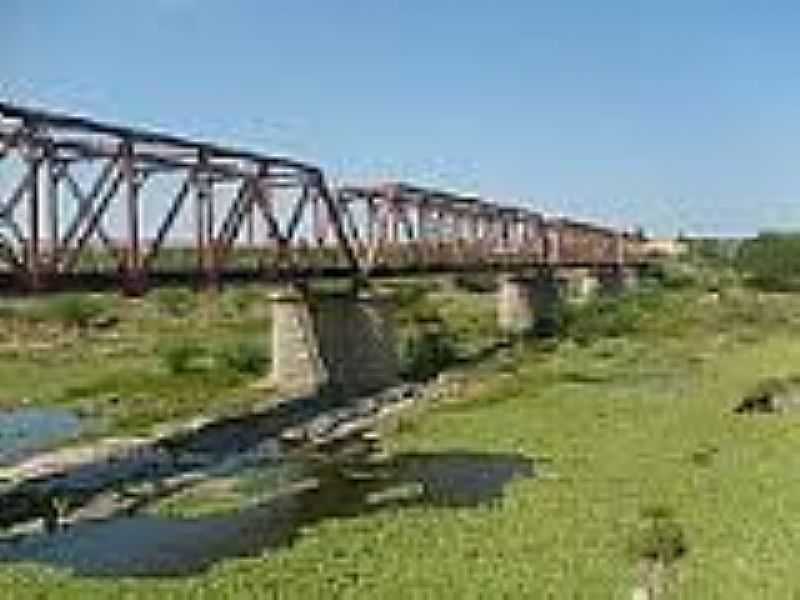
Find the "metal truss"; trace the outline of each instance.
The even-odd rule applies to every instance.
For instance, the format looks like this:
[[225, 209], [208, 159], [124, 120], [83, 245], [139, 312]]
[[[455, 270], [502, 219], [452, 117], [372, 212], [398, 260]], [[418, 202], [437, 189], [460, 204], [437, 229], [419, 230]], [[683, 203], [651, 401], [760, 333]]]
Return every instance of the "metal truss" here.
[[639, 239], [633, 234], [564, 218], [546, 218], [539, 213], [527, 209], [506, 207], [471, 196], [466, 196], [399, 183], [374, 186], [353, 186], [340, 188], [337, 193], [348, 235], [353, 241], [360, 263], [365, 271], [408, 270], [418, 269], [423, 271], [464, 270], [487, 268], [512, 269], [541, 266], [594, 267], [615, 267], [640, 260]]
[[[528, 209], [505, 207], [482, 199], [397, 183], [376, 186], [329, 188], [321, 168], [285, 157], [272, 156], [140, 129], [111, 125], [80, 117], [25, 108], [0, 101], [0, 166], [10, 165], [0, 180], [0, 289], [48, 290], [69, 287], [116, 286], [133, 294], [164, 281], [196, 282], [213, 285], [230, 278], [274, 279], [334, 276], [362, 277], [372, 274], [503, 268], [574, 263], [621, 265], [638, 257], [637, 239], [629, 234], [562, 219], [550, 220]], [[189, 223], [190, 232], [182, 231], [177, 222]], [[142, 220], [145, 208], [151, 218]]]
[[[35, 289], [51, 287], [69, 276], [113, 275], [124, 289], [134, 292], [145, 288], [180, 214], [193, 209], [194, 242], [177, 244], [194, 254], [193, 276], [214, 282], [226, 271], [246, 221], [246, 247], [260, 253], [260, 270], [289, 276], [296, 267], [299, 226], [304, 218], [326, 219], [328, 236], [322, 241], [330, 251], [314, 257], [320, 267], [334, 266], [355, 272], [359, 266], [339, 218], [339, 212], [320, 168], [287, 158], [264, 155], [163, 134], [106, 124], [83, 118], [31, 110], [0, 102], [0, 161], [16, 158], [18, 179], [7, 196], [0, 199], [0, 260], [18, 284]], [[142, 236], [142, 196], [146, 186], [165, 173], [182, 181], [173, 197], [158, 199], [158, 224], [152, 237]], [[103, 220], [115, 204], [124, 213], [122, 237], [112, 237]], [[81, 185], [73, 171], [88, 163], [100, 166], [89, 185]], [[214, 193], [220, 185], [233, 186], [236, 192], [221, 212]], [[256, 220], [261, 220], [267, 239], [257, 245], [253, 237]], [[91, 254], [93, 266], [102, 263], [105, 269], [88, 272], [80, 260]], [[69, 207], [70, 218], [63, 218]]]

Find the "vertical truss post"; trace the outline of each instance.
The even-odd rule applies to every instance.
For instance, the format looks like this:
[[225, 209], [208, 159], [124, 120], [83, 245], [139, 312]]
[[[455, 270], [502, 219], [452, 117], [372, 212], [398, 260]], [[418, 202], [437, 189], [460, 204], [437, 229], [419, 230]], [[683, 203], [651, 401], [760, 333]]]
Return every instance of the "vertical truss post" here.
[[219, 284], [218, 272], [217, 249], [215, 230], [214, 184], [210, 175], [206, 175], [204, 184], [205, 210], [205, 225], [206, 255], [205, 265], [206, 271], [205, 275], [207, 285], [211, 288], [215, 287]]
[[[313, 229], [312, 236], [317, 247], [323, 247], [325, 240], [325, 226], [323, 222], [323, 218], [320, 203], [320, 199], [319, 194], [314, 193], [312, 200], [312, 215]], [[308, 185], [305, 181], [303, 184], [303, 196], [308, 195]]]
[[60, 183], [60, 165], [57, 164], [52, 154], [52, 150], [49, 150], [48, 157], [48, 201], [50, 268], [55, 271], [57, 266], [60, 237], [59, 231], [60, 227], [59, 185]]
[[207, 214], [205, 205], [208, 197], [208, 178], [205, 169], [208, 163], [207, 154], [201, 149], [199, 153], [197, 167], [193, 174], [193, 179], [195, 191], [195, 233], [196, 255], [196, 267], [199, 274], [204, 273], [207, 260], [206, 239], [206, 225], [205, 223]]
[[29, 172], [27, 196], [28, 202], [29, 236], [27, 258], [27, 265], [30, 278], [30, 286], [36, 290], [40, 285], [40, 213], [39, 180], [40, 161], [38, 157], [28, 158], [28, 168]]
[[130, 140], [123, 143], [121, 169], [124, 184], [126, 213], [127, 234], [124, 273], [126, 291], [130, 293], [139, 293], [143, 283], [141, 269], [140, 226], [139, 186], [135, 167], [134, 145]]
[[255, 203], [249, 200], [246, 216], [246, 232], [247, 244], [249, 248], [253, 247], [255, 243]]
[[250, 200], [249, 199], [246, 210], [246, 241], [248, 249], [251, 250], [255, 244], [255, 203]]
[[377, 211], [374, 197], [370, 195], [367, 200], [367, 232], [366, 239], [370, 250], [372, 250], [376, 243], [376, 213]]

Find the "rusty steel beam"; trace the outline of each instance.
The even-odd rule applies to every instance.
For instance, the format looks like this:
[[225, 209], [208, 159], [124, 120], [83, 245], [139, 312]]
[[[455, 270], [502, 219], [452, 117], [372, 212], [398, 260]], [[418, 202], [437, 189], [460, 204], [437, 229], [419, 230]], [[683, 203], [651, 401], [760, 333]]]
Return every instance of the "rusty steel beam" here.
[[[91, 214], [94, 203], [108, 183], [118, 166], [118, 157], [108, 160], [94, 182], [88, 194], [83, 194], [76, 182], [74, 187], [70, 186], [73, 194], [80, 193], [76, 198], [79, 202], [76, 214], [70, 223], [61, 239], [60, 246], [57, 250], [59, 252], [69, 246], [80, 228], [82, 223]], [[121, 181], [121, 174], [119, 172], [112, 183], [111, 189], [116, 190]], [[65, 169], [65, 177], [68, 183], [72, 180], [71, 174]]]
[[190, 192], [192, 184], [190, 175], [184, 181], [175, 197], [171, 203], [166, 215], [158, 227], [156, 235], [149, 250], [143, 259], [142, 265], [144, 270], [148, 270], [150, 266], [157, 256], [174, 222], [181, 210]]
[[313, 170], [312, 166], [286, 157], [265, 155], [240, 149], [220, 146], [206, 142], [198, 141], [163, 133], [110, 124], [83, 117], [23, 107], [5, 102], [0, 102], [0, 117], [17, 119], [27, 125], [37, 126], [41, 125], [71, 131], [79, 131], [105, 135], [120, 140], [127, 140], [133, 143], [141, 142], [206, 152], [220, 157], [252, 161], [256, 163], [268, 162], [277, 166], [304, 171]]
[[249, 213], [252, 202], [252, 195], [250, 189], [250, 183], [246, 179], [239, 187], [221, 226], [215, 245], [216, 251], [215, 264], [220, 268], [224, 267], [227, 258], [235, 240], [237, 238], [246, 214]]
[[[135, 290], [152, 274], [157, 257], [163, 253], [190, 196], [194, 194], [194, 272], [207, 282], [214, 282], [242, 265], [232, 261], [234, 248], [242, 243], [240, 233], [245, 225], [246, 248], [259, 250], [255, 273], [277, 273], [282, 277], [348, 273], [357, 280], [368, 274], [473, 269], [540, 264], [544, 265], [590, 263], [619, 265], [640, 256], [636, 237], [590, 223], [560, 218], [549, 219], [524, 207], [505, 206], [475, 195], [462, 194], [401, 182], [330, 189], [320, 168], [300, 161], [55, 112], [33, 110], [0, 101], [0, 160], [15, 152], [25, 167], [14, 188], [0, 191], [0, 222], [7, 230], [0, 241], [1, 261], [33, 284], [53, 278], [85, 277], [75, 269], [91, 238], [95, 235], [114, 259], [119, 285]], [[70, 168], [72, 164], [104, 161], [87, 190], [83, 188]], [[163, 175], [183, 181], [173, 196], [155, 195], [148, 181]], [[144, 202], [150, 215], [155, 212], [158, 227], [151, 242], [142, 237]], [[229, 206], [215, 191], [217, 184], [235, 184], [237, 191]], [[64, 224], [63, 193], [77, 199], [77, 212]], [[113, 205], [115, 215], [123, 215], [122, 223], [102, 223]], [[256, 241], [256, 217], [263, 218], [265, 239]], [[16, 220], [26, 205], [27, 224], [23, 229]]]

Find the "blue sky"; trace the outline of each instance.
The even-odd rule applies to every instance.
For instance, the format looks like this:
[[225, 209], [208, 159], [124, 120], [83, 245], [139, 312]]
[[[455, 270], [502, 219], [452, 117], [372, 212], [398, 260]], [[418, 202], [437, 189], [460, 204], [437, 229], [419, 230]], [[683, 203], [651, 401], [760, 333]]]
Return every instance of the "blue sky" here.
[[776, 1], [765, 3], [728, 1], [592, 2], [364, 0], [332, 1], [70, 0], [4, 0], [0, 12], [0, 96], [11, 100], [287, 154], [322, 165], [333, 181], [401, 179], [483, 194], [550, 212], [593, 218], [612, 224], [638, 224], [655, 233], [741, 234], [767, 227], [800, 227], [800, 3]]

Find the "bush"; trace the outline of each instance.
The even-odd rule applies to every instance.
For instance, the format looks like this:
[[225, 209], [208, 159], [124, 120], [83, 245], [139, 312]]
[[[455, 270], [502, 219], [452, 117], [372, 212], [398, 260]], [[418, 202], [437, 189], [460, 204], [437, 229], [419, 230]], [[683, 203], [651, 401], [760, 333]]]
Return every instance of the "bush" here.
[[153, 294], [154, 300], [161, 311], [170, 316], [177, 318], [188, 316], [196, 307], [197, 303], [196, 297], [190, 290], [182, 288], [166, 288], [155, 291]]
[[5, 321], [12, 321], [18, 318], [20, 312], [14, 305], [4, 303], [0, 305], [0, 320]]
[[601, 338], [618, 337], [634, 333], [640, 329], [646, 310], [657, 309], [658, 297], [656, 292], [650, 292], [616, 297], [598, 297], [580, 306], [568, 306], [564, 311], [562, 325], [562, 335], [582, 344], [587, 344]]
[[738, 250], [735, 261], [736, 268], [742, 273], [747, 283], [753, 287], [765, 291], [795, 292], [800, 290], [800, 234], [794, 233], [761, 233], [757, 238], [744, 241]]
[[473, 293], [488, 293], [495, 292], [498, 288], [497, 276], [492, 273], [465, 273], [456, 275], [454, 279], [454, 283], [456, 287], [462, 290]]
[[217, 360], [225, 367], [231, 370], [244, 374], [260, 374], [264, 372], [268, 356], [266, 350], [263, 346], [250, 342], [240, 342], [240, 343], [223, 348], [217, 356]]
[[636, 559], [645, 559], [665, 565], [669, 565], [684, 555], [689, 550], [683, 529], [673, 516], [671, 509], [660, 505], [647, 508], [642, 511], [642, 521], [631, 541], [631, 550]]
[[400, 354], [401, 372], [404, 376], [413, 380], [423, 380], [428, 379], [454, 363], [457, 358], [457, 354], [452, 334], [441, 321], [437, 322], [426, 321], [420, 323], [405, 333], [401, 340]]
[[669, 261], [664, 261], [656, 265], [649, 267], [654, 278], [664, 287], [670, 289], [684, 289], [699, 286], [701, 277], [697, 266], [683, 261], [671, 260]]
[[251, 288], [234, 289], [225, 295], [226, 303], [231, 307], [236, 315], [240, 315], [245, 313], [254, 305], [266, 301], [264, 293], [257, 289]]
[[194, 341], [183, 340], [168, 345], [162, 348], [159, 353], [164, 364], [171, 373], [176, 374], [181, 374], [189, 372], [195, 369], [195, 361], [204, 354], [204, 349]]
[[98, 298], [77, 294], [67, 294], [51, 299], [43, 308], [42, 317], [46, 320], [54, 320], [66, 327], [75, 327], [79, 329], [84, 329], [88, 327], [92, 320], [97, 318], [106, 311], [107, 305]]
[[426, 303], [427, 295], [431, 288], [430, 285], [414, 283], [399, 286], [392, 290], [392, 299], [394, 306], [401, 311], [415, 310], [421, 304]]

